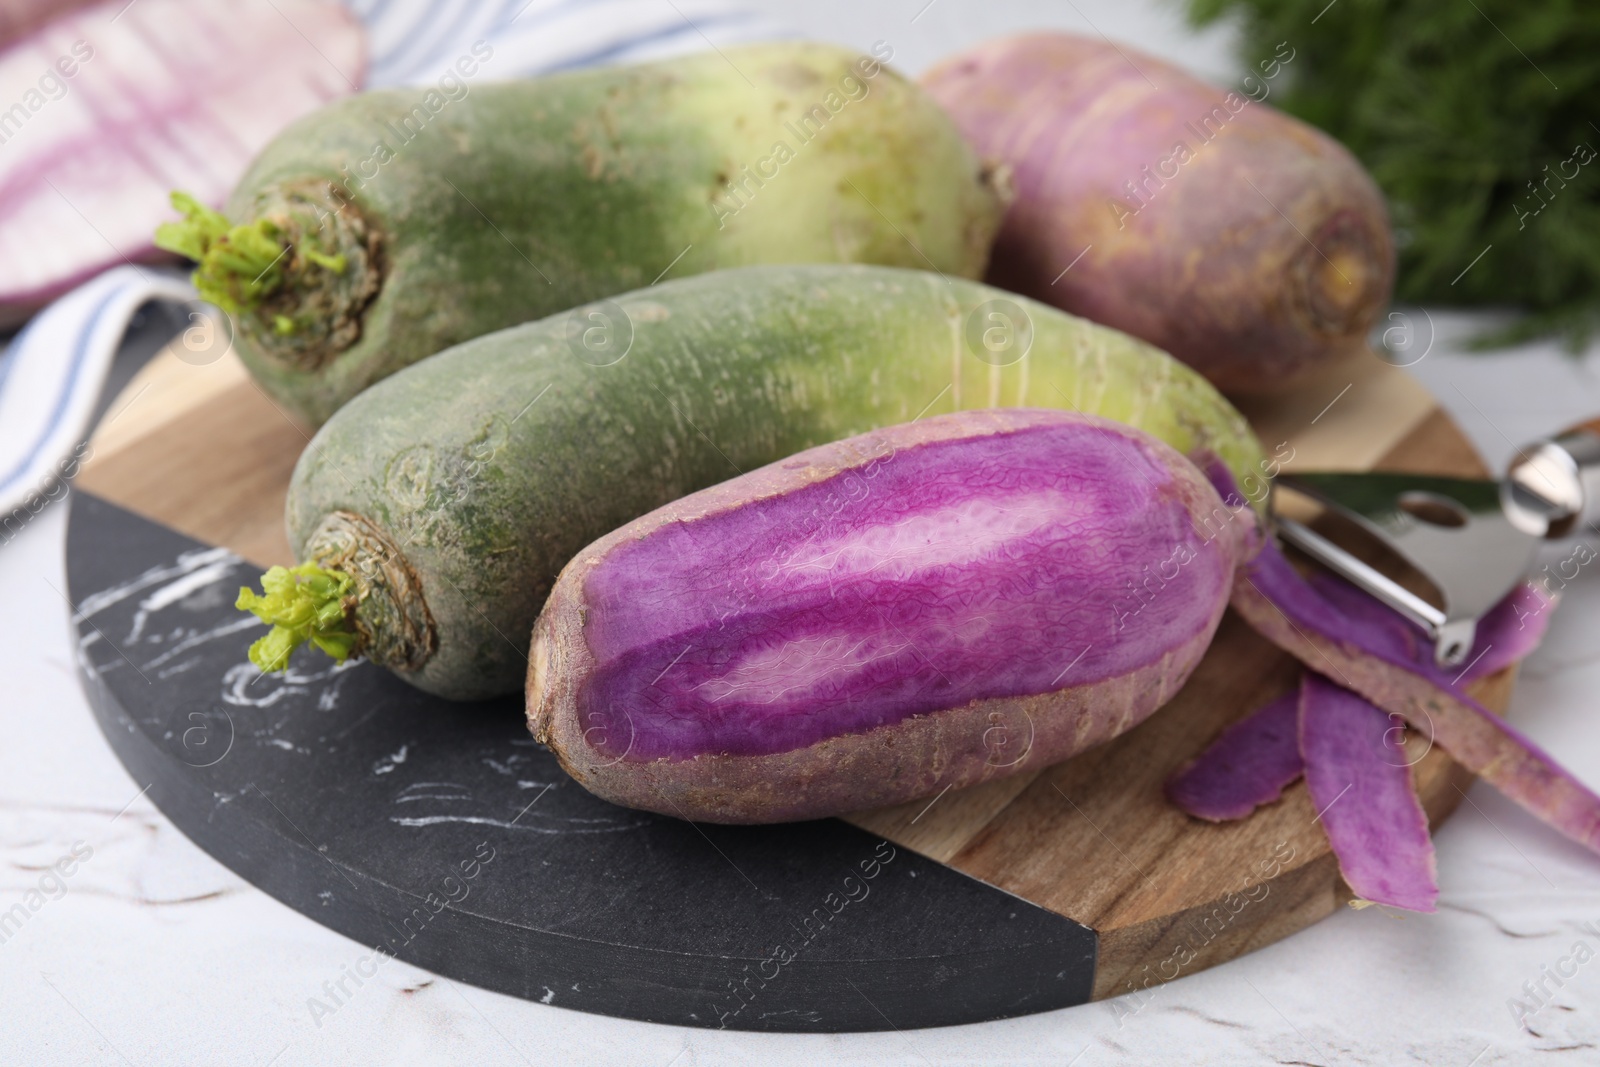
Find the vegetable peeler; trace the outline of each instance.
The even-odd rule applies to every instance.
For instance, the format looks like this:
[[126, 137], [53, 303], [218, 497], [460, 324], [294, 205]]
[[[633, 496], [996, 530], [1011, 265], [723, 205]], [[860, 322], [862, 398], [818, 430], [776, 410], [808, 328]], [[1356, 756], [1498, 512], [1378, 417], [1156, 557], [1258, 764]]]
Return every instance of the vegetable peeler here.
[[1530, 573], [1541, 544], [1574, 536], [1584, 526], [1600, 532], [1600, 418], [1521, 448], [1501, 480], [1464, 479], [1389, 472], [1283, 474], [1274, 489], [1302, 495], [1347, 518], [1429, 579], [1441, 597], [1441, 607], [1421, 598], [1363, 560], [1297, 520], [1278, 514], [1274, 523], [1284, 540], [1421, 627], [1435, 643], [1436, 664], [1459, 667], [1473, 645], [1478, 620]]

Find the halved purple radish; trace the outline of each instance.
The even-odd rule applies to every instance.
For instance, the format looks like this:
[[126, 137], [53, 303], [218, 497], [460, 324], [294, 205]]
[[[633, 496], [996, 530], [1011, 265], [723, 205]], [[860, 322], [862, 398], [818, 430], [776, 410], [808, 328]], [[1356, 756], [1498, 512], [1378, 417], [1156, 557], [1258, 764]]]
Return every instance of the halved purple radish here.
[[1123, 424], [1059, 412], [1013, 409], [966, 412], [903, 425], [815, 449], [671, 503], [621, 528], [580, 552], [562, 573], [534, 631], [528, 689], [529, 726], [582, 785], [614, 802], [711, 822], [764, 822], [812, 818], [906, 800], [1059, 761], [1136, 725], [1177, 691], [1210, 643], [1252, 524], [1224, 521], [1221, 501], [1201, 473], [1170, 447]]

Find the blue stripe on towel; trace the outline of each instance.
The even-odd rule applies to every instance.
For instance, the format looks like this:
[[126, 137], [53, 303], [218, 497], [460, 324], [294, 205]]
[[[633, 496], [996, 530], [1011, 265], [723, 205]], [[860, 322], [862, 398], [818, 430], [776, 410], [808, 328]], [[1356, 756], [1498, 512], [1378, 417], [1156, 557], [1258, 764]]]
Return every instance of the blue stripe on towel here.
[[[453, 53], [465, 53], [476, 41], [485, 40], [508, 57], [493, 75], [500, 78], [567, 70], [628, 56], [631, 52], [681, 37], [686, 46], [700, 47], [703, 30], [747, 24], [755, 36], [778, 37], [787, 35], [759, 14], [740, 8], [735, 0], [726, 4], [705, 0], [686, 0], [681, 4], [643, 3], [638, 0], [505, 0], [489, 12], [487, 4], [468, 5], [461, 0], [380, 0], [363, 16], [374, 49], [369, 62], [369, 84], [375, 86], [403, 85], [430, 80], [447, 67]], [[360, 14], [364, 5], [351, 1], [353, 10]]]
[[[28, 452], [0, 481], [0, 493], [4, 493], [17, 481], [26, 475], [61, 421], [70, 402], [79, 389], [81, 372], [88, 352], [88, 342], [103, 316], [107, 306], [128, 289], [126, 285], [110, 290], [95, 306], [81, 326], [74, 343], [70, 372], [57, 397], [56, 402], [42, 434], [36, 438]], [[13, 343], [17, 352], [29, 331], [24, 330]]]
[[[459, 32], [448, 34], [441, 34], [426, 58], [410, 65], [411, 75], [407, 78], [428, 77], [434, 74], [436, 68], [445, 69], [471, 44], [464, 39], [470, 35], [460, 32], [464, 27], [465, 19], [459, 19], [451, 29]], [[487, 28], [472, 36], [474, 41], [478, 39], [487, 39], [491, 41], [509, 25], [510, 20], [519, 10], [528, 6], [529, 0], [508, 0], [487, 23]]]

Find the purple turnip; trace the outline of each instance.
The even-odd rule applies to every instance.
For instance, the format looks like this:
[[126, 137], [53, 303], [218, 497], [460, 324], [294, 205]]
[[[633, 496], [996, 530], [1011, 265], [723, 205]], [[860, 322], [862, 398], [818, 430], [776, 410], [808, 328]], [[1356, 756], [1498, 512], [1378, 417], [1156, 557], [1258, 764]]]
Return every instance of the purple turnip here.
[[1257, 546], [1253, 512], [1229, 510], [1199, 470], [1169, 446], [1123, 424], [1064, 412], [1012, 409], [965, 412], [896, 426], [802, 453], [658, 508], [583, 549], [562, 572], [534, 631], [528, 685], [529, 726], [583, 786], [613, 802], [698, 820], [740, 823], [806, 819], [907, 800], [1056, 762], [1135, 726], [1177, 692], [1212, 640], [1237, 563]]
[[924, 76], [923, 84], [949, 112], [985, 162], [1010, 166], [1016, 193], [993, 253], [989, 281], [1145, 339], [1198, 369], [1227, 393], [1280, 390], [1331, 358], [1356, 350], [1391, 294], [1395, 254], [1382, 194], [1352, 155], [1328, 136], [1266, 105], [1272, 81], [1294, 58], [1287, 43], [1234, 93], [1218, 89], [1165, 62], [1108, 42], [1050, 32], [992, 40], [944, 62]]

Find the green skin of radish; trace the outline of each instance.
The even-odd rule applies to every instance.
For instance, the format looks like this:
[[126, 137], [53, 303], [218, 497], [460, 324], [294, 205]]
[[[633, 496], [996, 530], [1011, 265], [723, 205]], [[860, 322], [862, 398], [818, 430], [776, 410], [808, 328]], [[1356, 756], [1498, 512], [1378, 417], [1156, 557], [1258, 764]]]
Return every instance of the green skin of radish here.
[[[240, 227], [233, 254], [203, 265], [196, 278], [210, 297], [236, 313], [238, 353], [263, 387], [286, 411], [315, 426], [371, 383], [453, 344], [669, 277], [758, 263], [880, 263], [975, 277], [981, 274], [1007, 198], [1003, 179], [984, 169], [946, 115], [922, 90], [870, 57], [827, 45], [782, 41], [633, 67], [607, 68], [499, 84], [466, 82], [466, 95], [449, 101], [436, 89], [388, 89], [341, 100], [293, 124], [260, 155], [231, 197], [225, 214]], [[199, 259], [218, 235], [218, 217], [192, 216], [162, 229], [161, 244]]]
[[[1215, 454], [1242, 484], [1258, 483], [1269, 467], [1243, 418], [1199, 375], [1144, 342], [981, 283], [880, 266], [760, 266], [683, 279], [617, 297], [611, 307], [587, 307], [476, 339], [398, 373], [354, 399], [321, 429], [297, 465], [288, 499], [287, 526], [297, 558], [355, 579], [344, 601], [346, 625], [361, 633], [355, 648], [424, 690], [457, 699], [483, 698], [521, 688], [533, 622], [563, 564], [590, 541], [671, 500], [811, 447], [877, 428], [955, 410], [1007, 406], [1061, 408], [1109, 417], [1143, 429], [1188, 455]], [[1009, 316], [1012, 340], [1031, 334], [1031, 345], [1005, 349], [994, 314]], [[314, 617], [321, 605], [298, 606], [294, 620]]]

